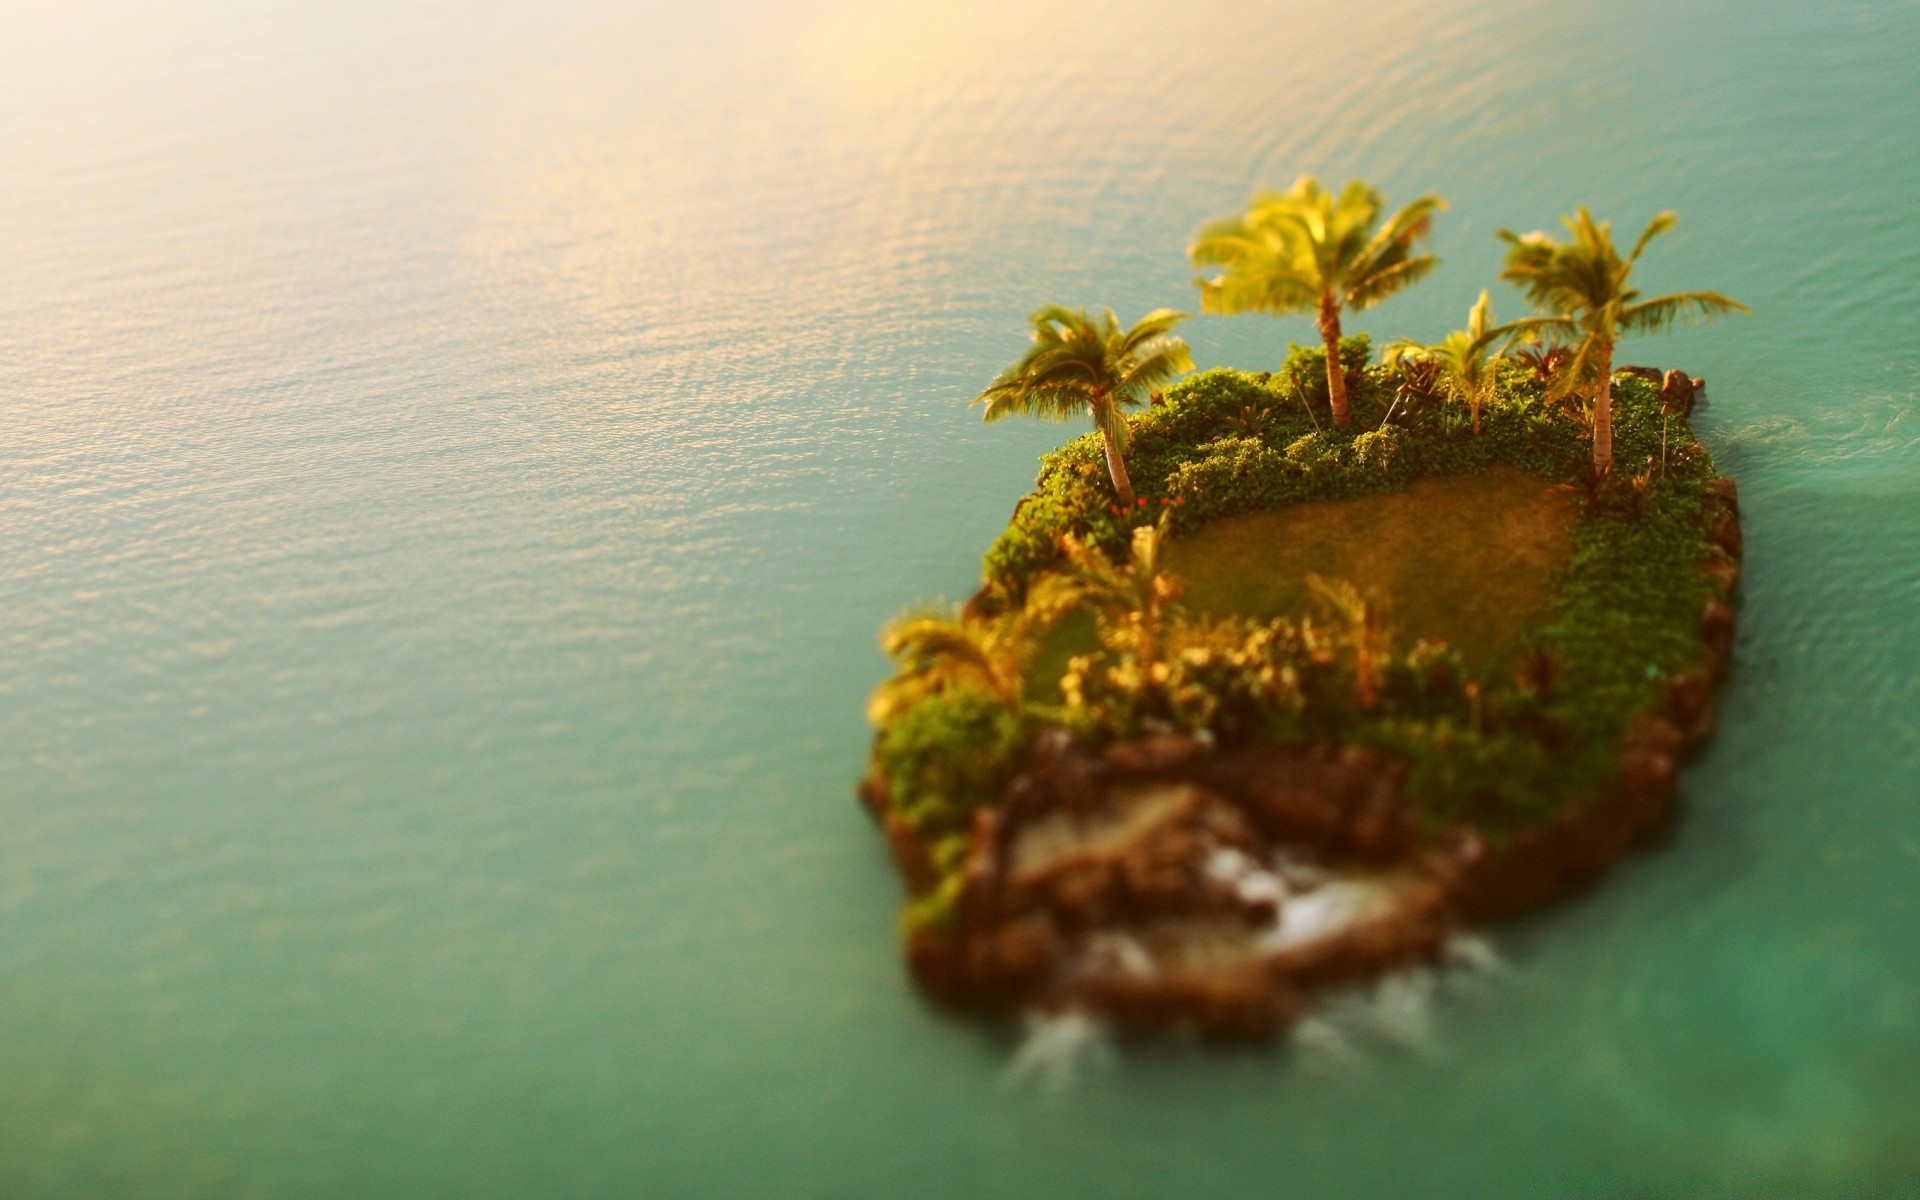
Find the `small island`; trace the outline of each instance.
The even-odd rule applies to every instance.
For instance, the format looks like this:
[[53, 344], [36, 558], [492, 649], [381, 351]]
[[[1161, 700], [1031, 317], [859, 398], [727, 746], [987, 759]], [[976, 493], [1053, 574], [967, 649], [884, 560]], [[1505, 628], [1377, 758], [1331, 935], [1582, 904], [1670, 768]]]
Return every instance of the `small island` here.
[[1344, 336], [1340, 319], [1425, 276], [1436, 262], [1417, 250], [1442, 202], [1428, 196], [1382, 219], [1380, 197], [1358, 182], [1335, 194], [1308, 178], [1200, 231], [1191, 249], [1206, 310], [1313, 313], [1321, 344], [1292, 347], [1278, 370], [1196, 372], [1168, 309], [1126, 328], [1112, 315], [1046, 307], [1033, 315], [1033, 346], [979, 397], [988, 417], [1090, 418], [1095, 430], [1054, 452], [985, 559], [984, 585], [963, 607], [910, 610], [881, 639], [899, 666], [869, 707], [877, 731], [861, 792], [910, 891], [901, 927], [913, 976], [937, 1000], [981, 1012], [1082, 1011], [1137, 1033], [1187, 1026], [1215, 1039], [1265, 1038], [1303, 1012], [1315, 993], [1437, 956], [1457, 929], [1527, 911], [1589, 882], [1669, 818], [1678, 763], [1708, 738], [1732, 643], [1741, 540], [1737, 495], [1689, 427], [1701, 379], [1612, 362], [1620, 336], [1745, 309], [1712, 291], [1642, 298], [1629, 284], [1634, 262], [1674, 218], [1657, 216], [1624, 256], [1584, 208], [1567, 220], [1568, 240], [1509, 234], [1506, 279], [1522, 287], [1538, 315], [1496, 325], [1485, 291], [1462, 329], [1435, 346], [1396, 342], [1377, 358], [1367, 335]]

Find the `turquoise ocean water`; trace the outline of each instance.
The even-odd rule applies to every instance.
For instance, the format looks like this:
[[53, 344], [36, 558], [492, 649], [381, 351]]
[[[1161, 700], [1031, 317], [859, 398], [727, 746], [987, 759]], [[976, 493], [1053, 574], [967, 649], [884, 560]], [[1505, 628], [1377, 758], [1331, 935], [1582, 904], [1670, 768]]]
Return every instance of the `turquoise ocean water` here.
[[[229, 4], [7, 4], [0, 48], [0, 1197], [1017, 1197], [1920, 1194], [1920, 223], [1920, 9], [1910, 2], [1077, 3]], [[1683, 223], [1647, 260], [1648, 287], [1720, 287], [1757, 316], [1626, 348], [1625, 360], [1681, 366], [1711, 381], [1700, 432], [1744, 489], [1749, 550], [1742, 635], [1721, 736], [1687, 773], [1677, 830], [1586, 899], [1491, 934], [1480, 963], [1354, 995], [1274, 1049], [1111, 1048], [945, 1020], [910, 991], [892, 937], [897, 884], [853, 796], [878, 622], [914, 598], [959, 595], [1058, 428], [977, 425], [963, 402], [1020, 347], [1022, 314], [1038, 303], [1190, 304], [1184, 241], [1196, 224], [1306, 170], [1448, 197], [1434, 279], [1355, 322], [1380, 337], [1444, 333], [1494, 275], [1496, 227], [1543, 228], [1580, 200], [1631, 228], [1670, 206]], [[1191, 325], [1200, 361], [1269, 368], [1308, 323], [1249, 317]]]

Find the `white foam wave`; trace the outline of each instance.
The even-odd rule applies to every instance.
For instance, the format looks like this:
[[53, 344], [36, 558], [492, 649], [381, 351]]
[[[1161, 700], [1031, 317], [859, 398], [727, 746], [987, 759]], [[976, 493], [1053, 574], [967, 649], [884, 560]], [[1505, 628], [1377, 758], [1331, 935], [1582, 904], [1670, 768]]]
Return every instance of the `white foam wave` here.
[[1409, 1054], [1426, 1059], [1442, 1058], [1441, 1018], [1448, 999], [1462, 998], [1510, 975], [1511, 969], [1486, 936], [1460, 933], [1448, 941], [1437, 963], [1401, 971], [1323, 998], [1317, 1010], [1296, 1024], [1288, 1041], [1301, 1065], [1313, 1070], [1342, 1070], [1362, 1066], [1378, 1054]]
[[1070, 1011], [1056, 1014], [1027, 1014], [1025, 1037], [1007, 1066], [1004, 1077], [1007, 1083], [1055, 1093], [1068, 1091], [1090, 1075], [1110, 1069], [1116, 1059], [1110, 1032], [1105, 1024], [1084, 1013]]

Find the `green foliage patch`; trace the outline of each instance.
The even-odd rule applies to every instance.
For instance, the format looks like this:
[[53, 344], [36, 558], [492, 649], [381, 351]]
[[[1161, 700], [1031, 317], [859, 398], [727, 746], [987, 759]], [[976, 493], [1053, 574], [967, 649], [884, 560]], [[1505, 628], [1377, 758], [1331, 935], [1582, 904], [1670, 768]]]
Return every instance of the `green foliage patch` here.
[[1164, 626], [1105, 620], [1095, 647], [1066, 659], [1042, 654], [1021, 705], [968, 688], [936, 688], [881, 727], [871, 767], [887, 783], [895, 808], [932, 839], [953, 834], [977, 806], [994, 803], [1040, 730], [1064, 726], [1097, 743], [1160, 730], [1204, 731], [1224, 746], [1248, 740], [1366, 746], [1408, 762], [1407, 793], [1435, 830], [1463, 821], [1501, 839], [1595, 793], [1613, 771], [1627, 722], [1660, 702], [1669, 679], [1702, 660], [1701, 611], [1713, 585], [1698, 567], [1712, 552], [1706, 529], [1715, 468], [1681, 417], [1664, 414], [1653, 387], [1627, 374], [1614, 379], [1615, 474], [1594, 487], [1579, 484], [1591, 448], [1580, 416], [1546, 401], [1544, 381], [1523, 363], [1502, 362], [1475, 437], [1460, 404], [1420, 392], [1400, 367], [1367, 366], [1365, 338], [1347, 339], [1354, 426], [1331, 427], [1316, 349], [1296, 347], [1278, 373], [1214, 369], [1188, 377], [1130, 420], [1129, 460], [1140, 502], [1122, 510], [1107, 483], [1098, 436], [1084, 435], [1045, 457], [1037, 484], [986, 556], [981, 612], [1027, 605], [1065, 575], [1064, 536], [1126, 564], [1134, 529], [1162, 522], [1175, 536], [1221, 517], [1403, 489], [1413, 480], [1507, 467], [1574, 489], [1582, 498], [1571, 560], [1555, 579], [1551, 612], [1534, 630], [1517, 673], [1476, 677], [1451, 648], [1429, 641], [1402, 646], [1375, 606], [1354, 589], [1328, 585], [1323, 615], [1298, 618], [1204, 617], [1175, 610]]
[[1022, 762], [1026, 731], [1019, 717], [988, 691], [960, 686], [933, 690], [886, 723], [876, 739], [872, 764], [888, 781], [894, 810], [922, 833], [934, 836], [962, 831], [975, 807], [995, 801]]
[[[1173, 509], [1176, 532], [1216, 518], [1271, 509], [1302, 501], [1342, 499], [1402, 487], [1415, 476], [1465, 473], [1504, 463], [1554, 481], [1576, 473], [1588, 446], [1582, 423], [1541, 403], [1541, 385], [1525, 367], [1513, 363], [1502, 370], [1479, 437], [1472, 436], [1463, 406], [1403, 392], [1404, 374], [1397, 368], [1365, 365], [1371, 342], [1360, 334], [1342, 343], [1352, 385], [1353, 427], [1340, 431], [1330, 424], [1321, 348], [1294, 346], [1279, 372], [1253, 374], [1220, 367], [1190, 376], [1165, 392], [1160, 401], [1131, 418], [1128, 459], [1139, 501], [1124, 512], [1113, 501], [1098, 435], [1083, 435], [1044, 457], [1034, 492], [1020, 502], [1008, 526], [985, 555], [986, 586], [1018, 597], [1034, 577], [1059, 563], [1059, 536], [1069, 533], [1110, 553], [1123, 553], [1131, 529]], [[1622, 412], [1652, 396], [1644, 381], [1623, 379], [1615, 393]]]

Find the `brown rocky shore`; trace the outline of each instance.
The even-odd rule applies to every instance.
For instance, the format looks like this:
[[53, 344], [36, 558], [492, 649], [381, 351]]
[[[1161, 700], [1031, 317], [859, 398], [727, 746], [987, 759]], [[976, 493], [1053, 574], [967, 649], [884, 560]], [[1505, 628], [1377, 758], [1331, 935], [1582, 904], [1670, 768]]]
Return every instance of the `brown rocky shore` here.
[[[1428, 829], [1403, 794], [1404, 765], [1354, 747], [1215, 746], [1203, 737], [1163, 734], [1095, 749], [1058, 730], [1043, 735], [1001, 804], [975, 812], [952, 921], [910, 934], [906, 954], [916, 982], [941, 1002], [977, 1011], [1081, 1011], [1141, 1033], [1187, 1025], [1214, 1039], [1271, 1036], [1304, 1011], [1315, 991], [1434, 958], [1457, 929], [1529, 910], [1581, 888], [1671, 817], [1677, 767], [1714, 729], [1716, 691], [1729, 665], [1742, 543], [1736, 485], [1723, 476], [1704, 515], [1715, 549], [1700, 565], [1714, 586], [1700, 616], [1701, 656], [1692, 668], [1671, 678], [1660, 703], [1631, 721], [1619, 745], [1615, 772], [1590, 800], [1500, 842], [1465, 826]], [[883, 828], [899, 869], [916, 895], [938, 879], [927, 850], [892, 809], [883, 781], [869, 780], [861, 797]]]

